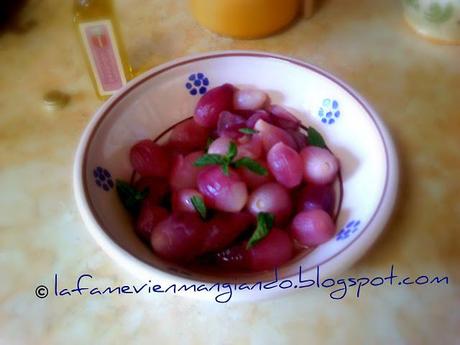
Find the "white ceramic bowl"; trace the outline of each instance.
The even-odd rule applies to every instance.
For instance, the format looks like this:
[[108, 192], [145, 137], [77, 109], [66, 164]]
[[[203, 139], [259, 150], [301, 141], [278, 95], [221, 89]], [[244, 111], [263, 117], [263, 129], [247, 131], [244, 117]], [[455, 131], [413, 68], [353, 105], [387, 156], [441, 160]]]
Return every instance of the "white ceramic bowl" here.
[[[251, 51], [230, 51], [211, 53], [179, 59], [157, 67], [133, 80], [103, 105], [94, 116], [81, 138], [74, 165], [74, 191], [79, 210], [88, 229], [98, 243], [112, 258], [138, 277], [165, 286], [176, 284], [176, 293], [213, 300], [217, 294], [216, 290], [196, 292], [192, 289], [177, 291], [182, 284], [203, 284], [207, 288], [218, 282], [242, 283], [273, 280], [274, 272], [235, 274], [219, 274], [193, 271], [164, 261], [157, 257], [134, 234], [128, 215], [119, 203], [113, 183], [115, 178], [128, 179], [132, 171], [128, 156], [129, 148], [138, 140], [155, 137], [175, 123], [191, 115], [200, 94], [215, 86], [228, 82], [243, 87], [252, 87], [267, 91], [273, 102], [289, 107], [304, 124], [312, 125], [322, 133], [331, 149], [340, 160], [343, 178], [343, 200], [337, 223], [338, 229], [336, 236], [307, 255], [296, 258], [278, 270], [278, 279], [289, 277], [295, 283], [300, 269], [303, 279], [315, 278], [318, 265], [322, 277], [340, 273], [365, 253], [383, 230], [395, 203], [398, 175], [397, 159], [392, 141], [380, 118], [367, 102], [344, 82], [315, 66], [283, 56]], [[232, 289], [232, 300], [252, 300], [295, 291], [294, 287], [286, 289], [281, 288], [244, 290]]]

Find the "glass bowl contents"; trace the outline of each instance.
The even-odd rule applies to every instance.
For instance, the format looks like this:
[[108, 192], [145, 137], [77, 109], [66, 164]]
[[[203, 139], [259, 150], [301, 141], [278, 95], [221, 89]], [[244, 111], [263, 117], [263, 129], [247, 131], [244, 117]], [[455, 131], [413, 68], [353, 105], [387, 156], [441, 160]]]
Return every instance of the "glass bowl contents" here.
[[129, 155], [133, 173], [130, 181], [117, 180], [116, 185], [118, 195], [125, 209], [132, 215], [134, 231], [160, 258], [184, 265], [212, 266], [229, 271], [261, 271], [280, 267], [299, 253], [310, 250], [331, 239], [336, 233], [336, 221], [342, 195], [339, 160], [328, 148], [320, 133], [312, 127], [305, 127], [291, 112], [279, 105], [272, 104], [266, 92], [256, 89], [239, 89], [230, 84], [224, 84], [210, 90], [198, 100], [193, 116], [176, 124], [154, 139], [147, 138], [139, 141], [131, 147]]

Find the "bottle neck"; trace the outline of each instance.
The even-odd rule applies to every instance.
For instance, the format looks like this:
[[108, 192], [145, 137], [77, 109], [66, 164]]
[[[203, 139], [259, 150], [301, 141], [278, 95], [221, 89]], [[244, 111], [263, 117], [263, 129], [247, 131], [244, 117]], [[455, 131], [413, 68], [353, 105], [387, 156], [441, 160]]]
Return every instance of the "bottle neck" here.
[[75, 17], [81, 20], [87, 20], [105, 18], [113, 16], [112, 4], [112, 0], [74, 0], [74, 11]]

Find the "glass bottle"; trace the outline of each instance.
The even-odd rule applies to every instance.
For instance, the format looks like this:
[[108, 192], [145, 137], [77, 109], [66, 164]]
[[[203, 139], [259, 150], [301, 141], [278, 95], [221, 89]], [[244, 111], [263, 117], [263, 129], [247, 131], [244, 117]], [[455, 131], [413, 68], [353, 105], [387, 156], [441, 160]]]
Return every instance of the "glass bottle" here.
[[74, 0], [74, 24], [76, 27], [84, 53], [87, 66], [94, 86], [98, 96], [102, 99], [107, 98], [127, 83], [127, 81], [133, 77], [132, 69], [128, 61], [126, 52], [122, 43], [118, 23], [116, 19], [111, 0]]

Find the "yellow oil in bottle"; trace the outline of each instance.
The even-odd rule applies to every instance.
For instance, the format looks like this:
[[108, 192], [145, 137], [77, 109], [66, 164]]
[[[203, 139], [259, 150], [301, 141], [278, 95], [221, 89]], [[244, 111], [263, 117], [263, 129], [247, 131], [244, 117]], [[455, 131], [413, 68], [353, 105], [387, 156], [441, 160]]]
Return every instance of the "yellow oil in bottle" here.
[[111, 0], [74, 0], [74, 24], [77, 30], [84, 53], [85, 58], [91, 78], [98, 96], [102, 99], [105, 99], [111, 95], [127, 83], [127, 81], [133, 77], [132, 69], [128, 61], [127, 55], [122, 42], [120, 32]]

